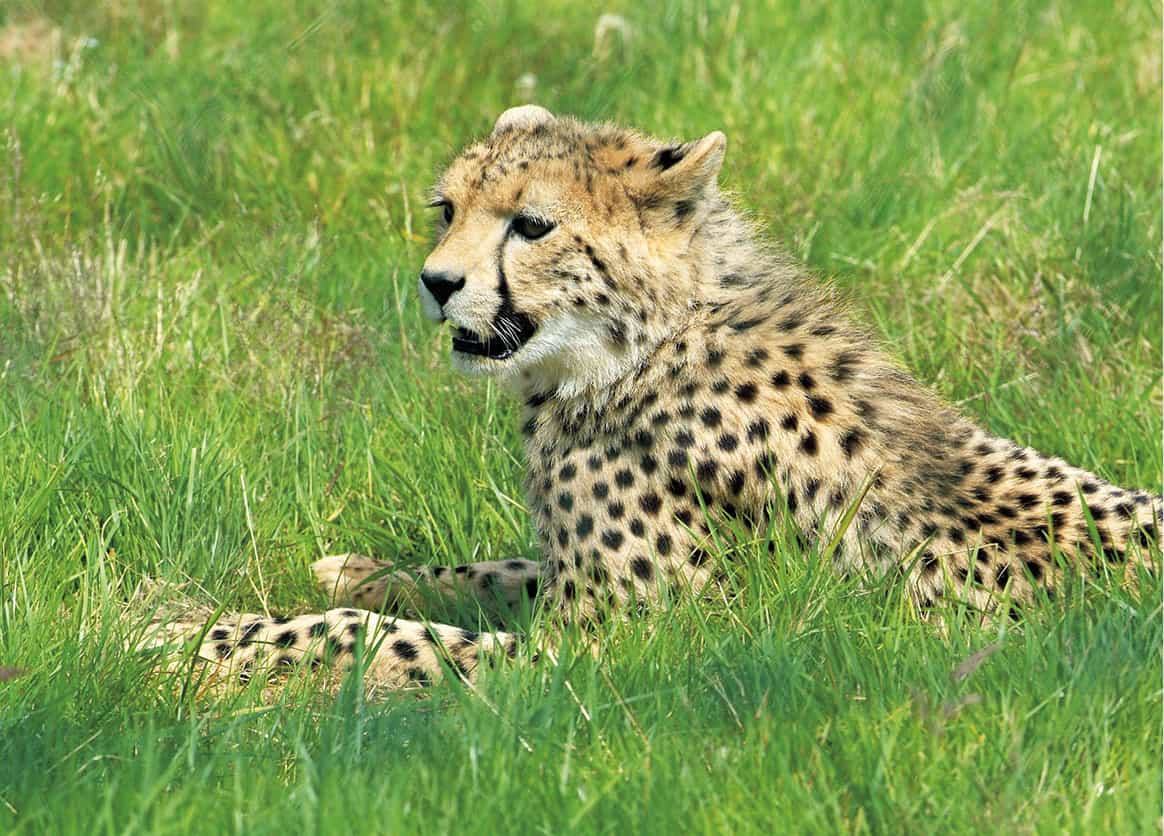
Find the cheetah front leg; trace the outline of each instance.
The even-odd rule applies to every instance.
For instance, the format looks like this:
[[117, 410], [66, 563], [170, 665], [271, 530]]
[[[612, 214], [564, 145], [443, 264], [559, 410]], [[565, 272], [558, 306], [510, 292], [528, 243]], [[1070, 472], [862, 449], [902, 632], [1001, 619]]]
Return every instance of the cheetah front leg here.
[[201, 636], [196, 656], [207, 669], [209, 684], [246, 683], [253, 678], [300, 666], [321, 667], [326, 665], [340, 671], [350, 668], [361, 648], [367, 663], [364, 676], [367, 687], [392, 689], [435, 683], [451, 672], [469, 683], [475, 681], [480, 662], [503, 654], [511, 659], [517, 652], [517, 637], [507, 633], [480, 633], [442, 624], [415, 622], [365, 610], [346, 608], [288, 618], [267, 618], [255, 615], [225, 616], [209, 626], [197, 621], [162, 622], [152, 626], [137, 647], [173, 650], [178, 643]]
[[342, 554], [323, 558], [311, 566], [318, 583], [336, 603], [349, 604], [368, 610], [419, 613], [427, 597], [434, 595], [449, 600], [472, 600], [492, 610], [518, 607], [524, 598], [532, 602], [538, 593], [542, 567], [534, 561], [518, 559], [478, 562], [451, 567], [429, 566], [403, 570], [394, 568], [394, 564], [357, 554]]

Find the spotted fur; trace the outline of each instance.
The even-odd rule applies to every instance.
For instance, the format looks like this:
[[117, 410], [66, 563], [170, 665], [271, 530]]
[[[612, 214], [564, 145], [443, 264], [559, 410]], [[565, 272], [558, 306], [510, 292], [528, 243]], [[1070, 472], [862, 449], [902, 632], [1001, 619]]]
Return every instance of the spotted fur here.
[[[523, 398], [528, 500], [541, 541], [542, 559], [405, 573], [358, 555], [328, 558], [315, 566], [320, 582], [339, 597], [371, 610], [414, 607], [420, 585], [442, 594], [491, 594], [510, 604], [535, 594], [557, 619], [591, 621], [705, 587], [722, 573], [708, 536], [715, 519], [733, 518], [756, 530], [775, 514], [788, 517], [806, 538], [840, 538], [832, 557], [839, 571], [900, 571], [920, 608], [954, 597], [987, 611], [1029, 603], [1038, 589], [1053, 594], [1064, 570], [1057, 556], [1084, 573], [1111, 571], [1128, 579], [1158, 563], [1162, 502], [1157, 494], [1119, 488], [1065, 462], [992, 435], [929, 392], [889, 357], [831, 289], [763, 240], [716, 187], [727, 140], [718, 132], [693, 142], [670, 144], [612, 125], [591, 125], [528, 106], [503, 113], [492, 134], [460, 153], [437, 185], [433, 202], [440, 210], [434, 250], [425, 262], [420, 291], [427, 314], [452, 326], [454, 362], [463, 370], [504, 380]], [[321, 650], [307, 651], [297, 628], [296, 652], [318, 659], [348, 652], [341, 634], [359, 621], [381, 628], [384, 619], [361, 612], [328, 620]], [[388, 646], [385, 679], [402, 682], [415, 667], [435, 679], [440, 653], [404, 660]], [[227, 638], [204, 643], [203, 656], [241, 659], [249, 628], [236, 619]], [[468, 660], [488, 643], [449, 635], [462, 654], [451, 660], [472, 674]], [[281, 633], [268, 621], [257, 621], [256, 636], [279, 647]], [[420, 626], [409, 626], [410, 643], [420, 648]]]

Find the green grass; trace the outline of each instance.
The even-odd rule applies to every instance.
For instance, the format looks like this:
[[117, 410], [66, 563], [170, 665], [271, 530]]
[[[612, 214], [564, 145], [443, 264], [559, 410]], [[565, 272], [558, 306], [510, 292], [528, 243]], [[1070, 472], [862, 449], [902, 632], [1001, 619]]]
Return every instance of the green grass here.
[[[522, 95], [521, 76], [535, 74], [534, 99], [554, 109], [688, 139], [717, 128], [730, 136], [724, 184], [800, 257], [847, 290], [916, 373], [991, 429], [1133, 486], [1161, 484], [1160, 25], [1157, 5], [1089, 2], [668, 3], [662, 13], [615, 1], [634, 37], [594, 47], [595, 10], [555, 1], [463, 4], [302, 0], [11, 0], [0, 11], [0, 663], [27, 673], [0, 685], [0, 832], [519, 832], [1154, 831], [1161, 813], [1161, 583], [1150, 579], [1139, 599], [1105, 586], [1071, 593], [1017, 626], [941, 630], [919, 623], [892, 582], [866, 588], [831, 576], [781, 538], [774, 560], [758, 545], [733, 569], [734, 598], [661, 613], [605, 635], [600, 660], [565, 648], [560, 665], [522, 666], [486, 677], [476, 694], [454, 684], [369, 704], [354, 680], [334, 699], [306, 678], [267, 709], [256, 690], [220, 700], [185, 700], [122, 646], [134, 626], [118, 616], [143, 575], [190, 582], [198, 597], [235, 610], [320, 608], [306, 566], [323, 553], [356, 548], [415, 563], [536, 554], [523, 506], [517, 412], [499, 391], [449, 370], [445, 336], [422, 321], [413, 281], [425, 251], [424, 192], [441, 163]], [[960, 663], [987, 647], [994, 652], [962, 678]]]

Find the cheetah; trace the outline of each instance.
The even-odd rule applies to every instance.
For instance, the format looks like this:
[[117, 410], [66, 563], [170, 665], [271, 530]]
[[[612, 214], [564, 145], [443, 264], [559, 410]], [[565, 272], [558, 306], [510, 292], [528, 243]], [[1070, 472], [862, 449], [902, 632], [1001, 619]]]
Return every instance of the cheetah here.
[[[709, 538], [717, 520], [733, 520], [756, 532], [777, 514], [807, 538], [827, 538], [837, 571], [900, 572], [919, 610], [953, 598], [985, 613], [1010, 612], [1056, 590], [1065, 571], [1112, 572], [1125, 583], [1158, 566], [1161, 496], [1114, 486], [1064, 461], [994, 436], [930, 393], [884, 352], [869, 331], [855, 323], [839, 296], [758, 234], [717, 187], [727, 141], [720, 131], [686, 143], [665, 142], [613, 125], [594, 125], [525, 105], [502, 113], [489, 136], [465, 149], [450, 165], [434, 188], [435, 244], [420, 273], [419, 292], [425, 315], [451, 327], [451, 360], [461, 371], [502, 381], [523, 400], [527, 498], [541, 544], [541, 561], [511, 560], [409, 570], [357, 554], [326, 557], [312, 566], [318, 581], [344, 607], [297, 618], [228, 617], [201, 628], [197, 653], [224, 673], [246, 677], [262, 666], [344, 664], [363, 652], [368, 682], [393, 687], [433, 682], [451, 673], [472, 682], [482, 661], [517, 653], [517, 637], [404, 618], [428, 593], [518, 603], [536, 599], [549, 624], [594, 623], [718, 583], [725, 569]], [[183, 635], [197, 625], [164, 624], [163, 635]]]

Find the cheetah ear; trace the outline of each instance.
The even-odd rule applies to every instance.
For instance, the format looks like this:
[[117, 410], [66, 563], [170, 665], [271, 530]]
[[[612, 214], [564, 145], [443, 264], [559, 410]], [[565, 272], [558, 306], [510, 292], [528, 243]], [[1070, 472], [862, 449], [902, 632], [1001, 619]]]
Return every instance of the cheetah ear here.
[[657, 148], [653, 154], [635, 168], [629, 192], [643, 216], [653, 225], [660, 228], [680, 228], [697, 221], [705, 215], [711, 205], [705, 198], [715, 193], [716, 179], [724, 159], [726, 148], [726, 137], [721, 131], [715, 131], [696, 141]]
[[511, 108], [504, 111], [496, 121], [492, 133], [495, 135], [508, 130], [527, 130], [540, 124], [552, 122], [555, 118], [551, 112], [542, 107], [530, 104]]
[[681, 191], [693, 197], [715, 182], [724, 160], [727, 142], [726, 137], [721, 131], [714, 131], [701, 139], [679, 145], [668, 146], [658, 150], [648, 163], [648, 171], [657, 172], [657, 184], [670, 191]]

